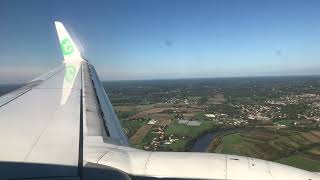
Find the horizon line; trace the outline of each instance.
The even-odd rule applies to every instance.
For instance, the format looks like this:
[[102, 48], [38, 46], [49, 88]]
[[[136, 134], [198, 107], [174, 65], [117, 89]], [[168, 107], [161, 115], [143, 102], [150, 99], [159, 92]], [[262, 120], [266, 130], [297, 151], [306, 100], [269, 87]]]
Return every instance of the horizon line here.
[[[125, 79], [113, 80], [109, 80], [101, 79], [101, 82], [112, 82], [131, 81], [152, 81], [171, 80], [183, 80], [202, 79], [214, 79], [233, 78], [266, 78], [271, 77], [269, 78], [286, 77], [315, 77], [320, 76], [320, 74], [300, 74], [298, 75], [261, 75], [243, 76], [229, 76], [203, 77], [194, 77], [176, 78], [157, 78], [147, 79], [149, 78], [143, 79]], [[6, 82], [0, 82], [0, 85], [17, 85], [26, 84], [32, 80], [27, 80], [29, 81], [19, 82], [12, 82], [14, 83]]]
[[146, 81], [163, 80], [180, 80], [197, 79], [212, 79], [229, 78], [257, 78], [278, 77], [312, 77], [320, 76], [320, 74], [304, 74], [299, 75], [265, 75], [241, 76], [225, 76], [207, 77], [194, 77], [176, 78], [163, 78], [145, 79], [128, 79], [110, 80], [100, 80], [103, 82], [109, 82], [126, 81]]

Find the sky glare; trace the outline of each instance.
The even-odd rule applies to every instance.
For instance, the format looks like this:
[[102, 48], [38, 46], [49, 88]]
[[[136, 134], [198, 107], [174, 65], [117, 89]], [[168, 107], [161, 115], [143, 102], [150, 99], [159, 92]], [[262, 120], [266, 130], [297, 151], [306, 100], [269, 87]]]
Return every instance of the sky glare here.
[[300, 75], [320, 75], [320, 1], [316, 0], [150, 0], [94, 0], [90, 1], [62, 0], [30, 0], [26, 1], [18, 0], [1, 0], [0, 5], [0, 83], [19, 82], [30, 80], [56, 66], [62, 61], [62, 56], [54, 26], [54, 20], [62, 21], [70, 32], [77, 37], [77, 42], [81, 44], [82, 53], [96, 68], [102, 80], [154, 79], [238, 76]]

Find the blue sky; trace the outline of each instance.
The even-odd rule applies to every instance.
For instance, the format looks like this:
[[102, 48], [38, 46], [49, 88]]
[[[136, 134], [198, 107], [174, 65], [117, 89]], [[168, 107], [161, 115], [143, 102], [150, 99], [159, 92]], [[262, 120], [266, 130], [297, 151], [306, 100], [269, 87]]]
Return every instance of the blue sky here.
[[53, 21], [58, 20], [62, 21], [71, 33], [76, 36], [82, 47], [84, 56], [93, 62], [102, 80], [149, 79], [237, 76], [296, 75], [320, 74], [320, 1], [316, 0], [172, 0], [114, 0], [88, 1], [40, 0], [36, 1], [8, 0], [1, 0], [0, 5], [0, 83], [25, 81], [47, 71], [61, 62], [62, 58], [55, 31]]

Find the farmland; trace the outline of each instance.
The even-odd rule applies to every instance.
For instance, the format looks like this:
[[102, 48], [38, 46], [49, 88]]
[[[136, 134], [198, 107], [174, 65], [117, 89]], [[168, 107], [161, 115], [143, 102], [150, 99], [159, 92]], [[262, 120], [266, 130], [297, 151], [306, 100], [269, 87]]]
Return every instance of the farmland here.
[[245, 156], [274, 161], [290, 165], [301, 168], [307, 169], [311, 171], [320, 171], [319, 155], [320, 141], [320, 137], [316, 135], [319, 132], [302, 132], [283, 130], [269, 130], [262, 129], [258, 130], [252, 130], [248, 132], [242, 132], [234, 133], [226, 135], [221, 138], [221, 142], [218, 147], [210, 151], [217, 153], [232, 154]]
[[270, 160], [306, 169], [313, 170], [310, 166], [305, 166], [306, 161], [318, 170], [319, 154], [318, 144], [320, 138], [319, 134], [320, 118], [320, 76], [289, 76], [287, 77], [268, 77], [234, 78], [192, 79], [168, 80], [123, 81], [105, 82], [104, 85], [116, 112], [133, 146], [146, 150], [155, 151], [190, 151], [197, 140], [209, 133], [214, 133], [206, 139], [208, 146], [200, 149], [211, 152], [234, 154]]

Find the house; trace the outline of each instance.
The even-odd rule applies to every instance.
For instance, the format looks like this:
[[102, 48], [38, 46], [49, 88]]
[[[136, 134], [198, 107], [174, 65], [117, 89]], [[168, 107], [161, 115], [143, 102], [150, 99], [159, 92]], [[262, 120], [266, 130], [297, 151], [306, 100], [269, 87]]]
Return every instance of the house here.
[[146, 124], [153, 125], [157, 122], [157, 121], [158, 120], [152, 119]]
[[190, 121], [186, 120], [178, 120], [178, 123], [181, 124], [186, 124]]
[[197, 121], [190, 121], [186, 124], [189, 126], [200, 126], [201, 124], [201, 122]]
[[217, 117], [213, 114], [205, 114], [206, 117], [210, 118], [214, 118]]

